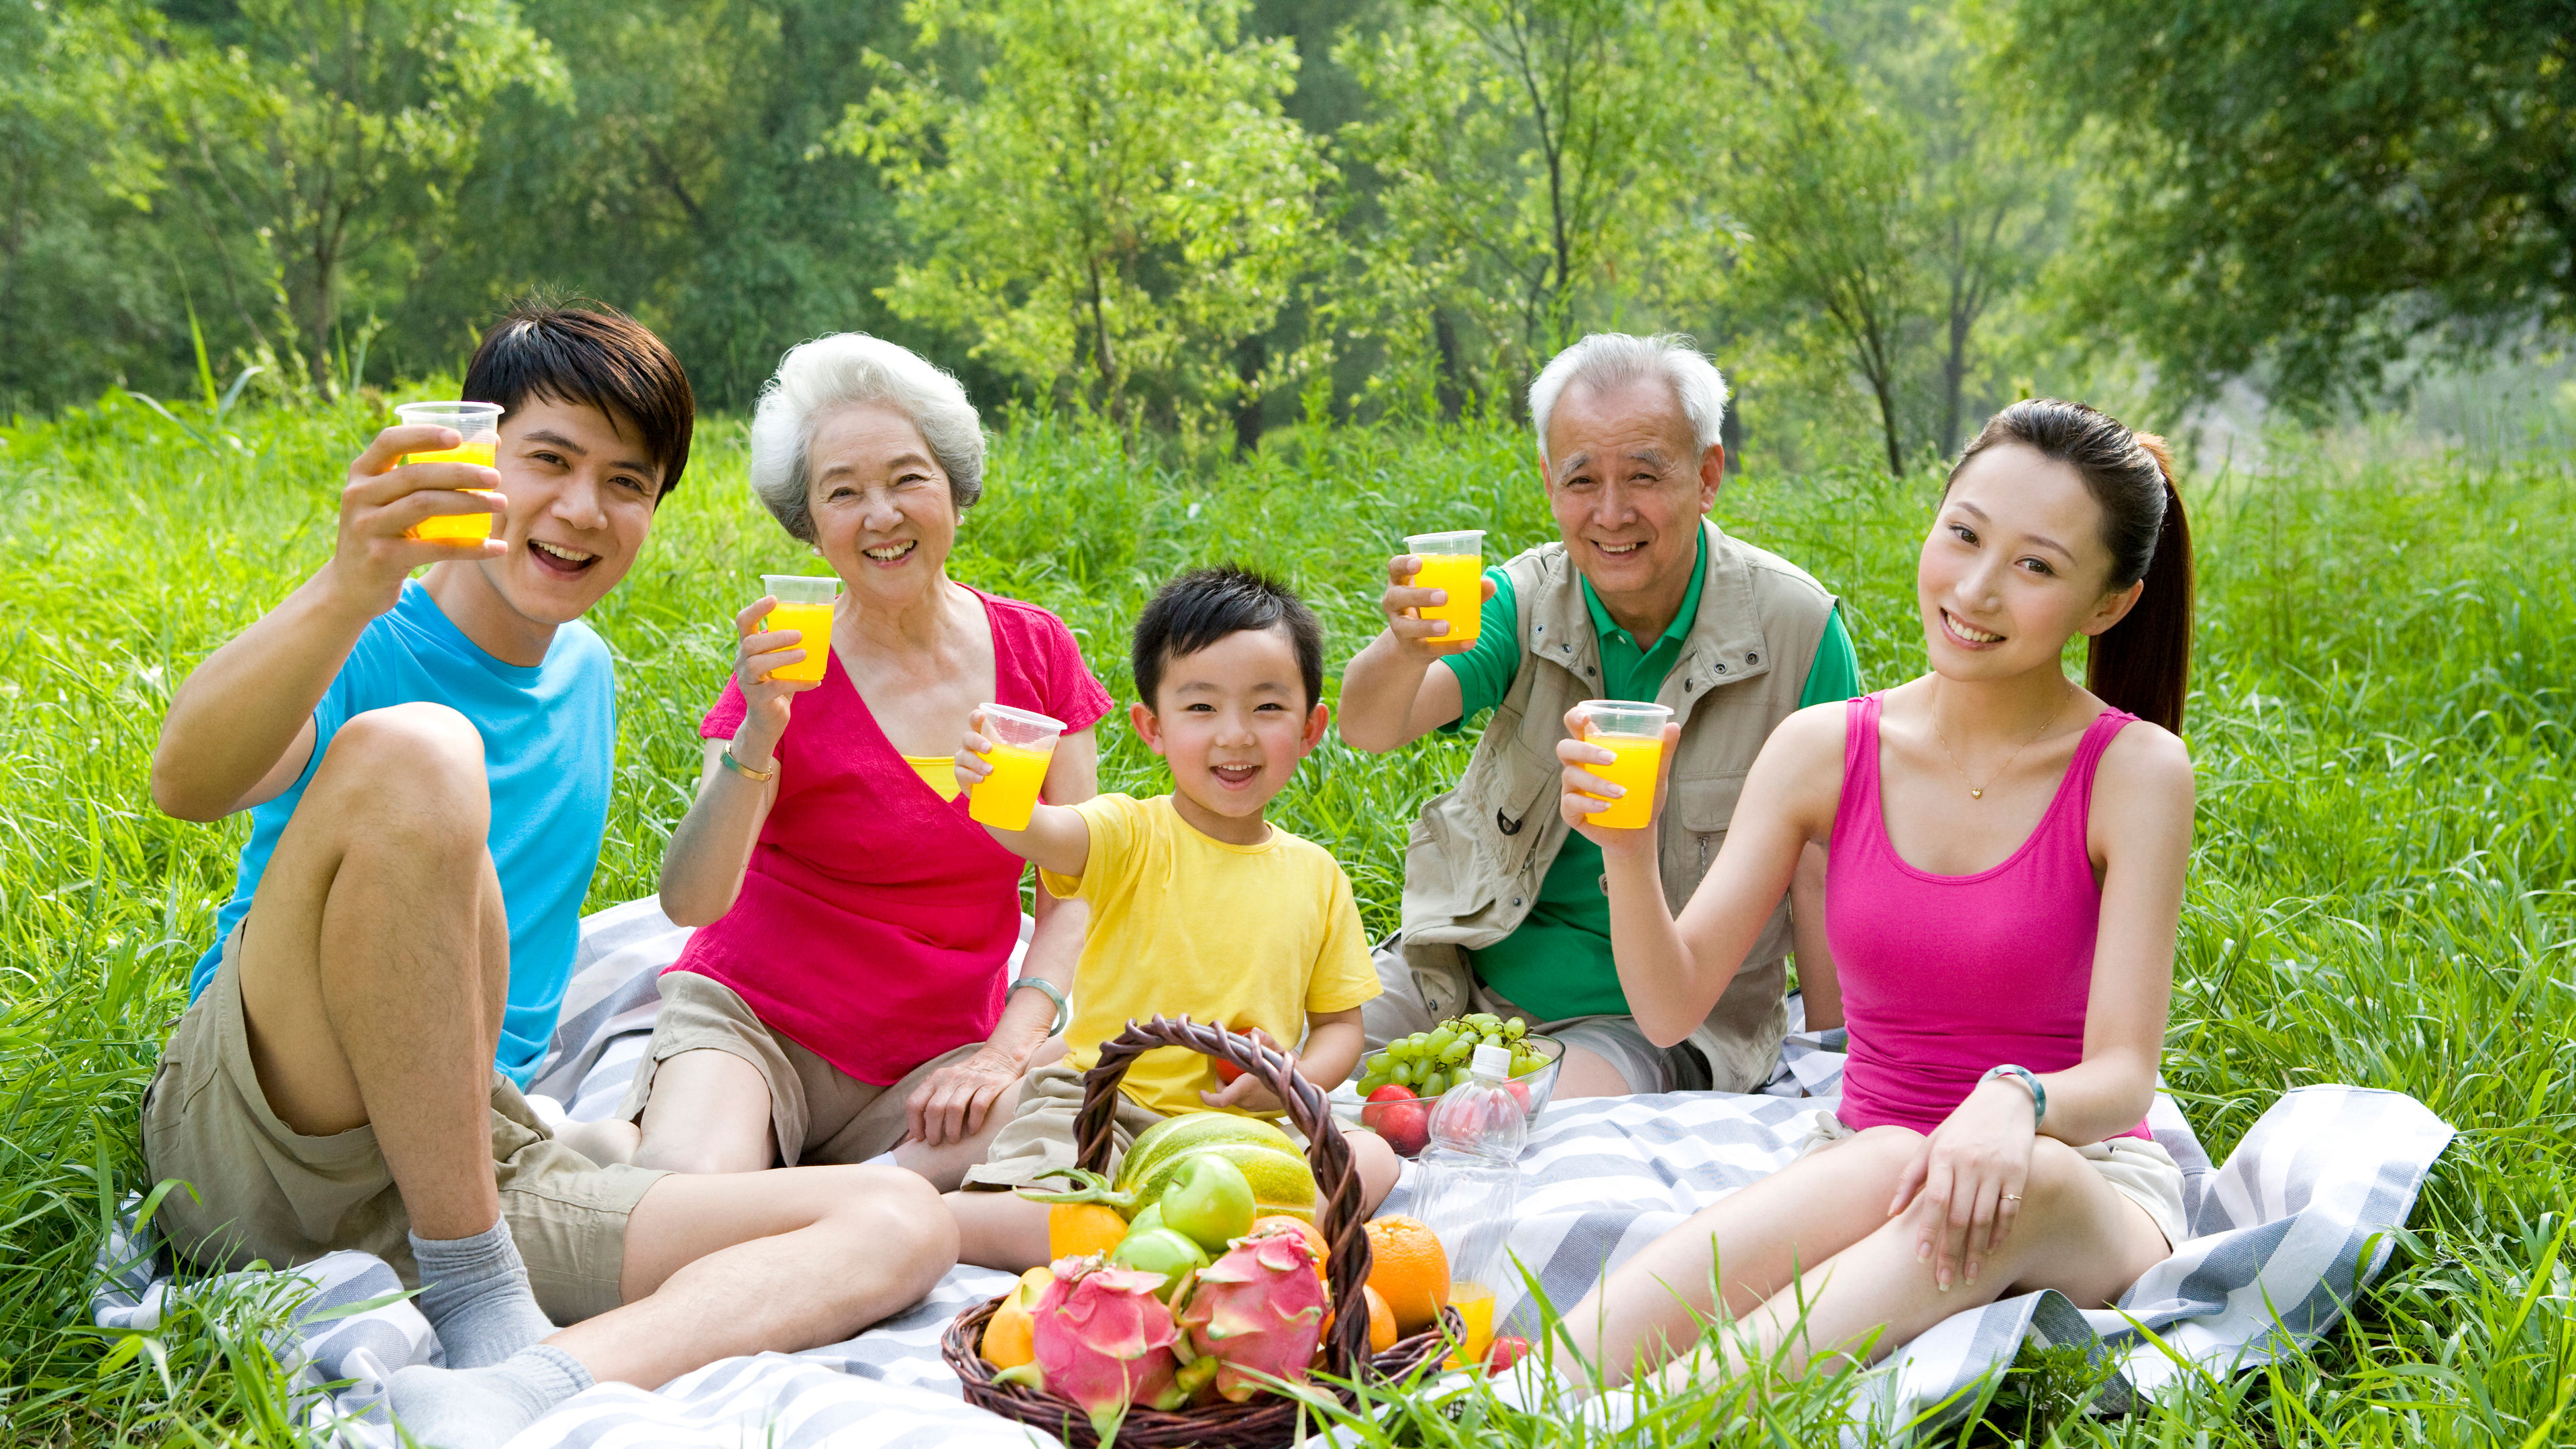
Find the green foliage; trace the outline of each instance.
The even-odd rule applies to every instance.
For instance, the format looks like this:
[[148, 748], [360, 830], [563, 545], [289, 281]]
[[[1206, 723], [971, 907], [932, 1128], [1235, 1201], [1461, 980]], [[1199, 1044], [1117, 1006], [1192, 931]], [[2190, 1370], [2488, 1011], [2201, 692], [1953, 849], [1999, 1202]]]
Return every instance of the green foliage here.
[[1391, 365], [1372, 385], [1405, 401], [1427, 398], [1450, 421], [1479, 396], [1512, 399], [1549, 354], [1615, 311], [1617, 266], [1631, 258], [1658, 130], [1672, 121], [1672, 87], [1653, 5], [1629, 0], [1429, 0], [1400, 9], [1382, 27], [1354, 28], [1334, 52], [1370, 97], [1370, 114], [1344, 127], [1338, 141], [1354, 164], [1375, 174], [1374, 216], [1354, 243], [1352, 281], [1339, 306], [1355, 334], [1379, 341]]
[[[2204, 569], [2198, 680], [2188, 722], [2202, 797], [2165, 1073], [2210, 1148], [2222, 1156], [2284, 1088], [2329, 1080], [2409, 1092], [2460, 1127], [2388, 1276], [2317, 1353], [2232, 1380], [2191, 1377], [2142, 1417], [2098, 1422], [2073, 1412], [2066, 1363], [2003, 1380], [1960, 1441], [2239, 1446], [2535, 1446], [2564, 1442], [2576, 1398], [2576, 1313], [2565, 1199], [2576, 1170], [2576, 896], [2568, 679], [2576, 677], [2576, 583], [2542, 561], [2576, 548], [2576, 460], [2563, 450], [2471, 459], [2274, 437], [2270, 469], [2193, 490]], [[0, 884], [0, 1407], [14, 1443], [286, 1442], [277, 1376], [256, 1343], [259, 1294], [184, 1312], [139, 1340], [87, 1329], [88, 1269], [112, 1204], [143, 1184], [132, 1127], [140, 1094], [231, 875], [245, 826], [172, 822], [149, 804], [148, 757], [175, 678], [306, 576], [329, 548], [337, 477], [378, 420], [357, 399], [313, 407], [151, 408], [119, 394], [53, 423], [0, 429]], [[966, 520], [954, 572], [1061, 612], [1113, 694], [1125, 696], [1125, 634], [1149, 590], [1183, 565], [1235, 557], [1284, 575], [1318, 605], [1338, 661], [1371, 633], [1378, 561], [1410, 530], [1482, 524], [1513, 549], [1550, 534], [1522, 434], [1508, 429], [1305, 429], [1202, 476], [1127, 457], [1108, 429], [1032, 421], [997, 438], [987, 497]], [[730, 657], [725, 622], [763, 572], [805, 558], [748, 495], [739, 429], [712, 418], [700, 434], [702, 485], [675, 494], [634, 573], [593, 615], [621, 671], [619, 767], [594, 907], [646, 893], [697, 775], [695, 727]], [[1731, 480], [1720, 505], [1726, 527], [1803, 563], [1844, 595], [1867, 683], [1886, 686], [1921, 666], [1910, 582], [1929, 490], [1856, 466], [1811, 476]], [[1393, 924], [1406, 825], [1463, 765], [1473, 731], [1376, 757], [1327, 741], [1280, 803], [1280, 818], [1345, 861], [1373, 930]], [[1619, 1436], [1490, 1403], [1416, 1401], [1360, 1442], [1440, 1445], [1818, 1442], [1829, 1391], [1681, 1396]], [[1103, 782], [1158, 791], [1160, 767], [1124, 730], [1106, 730]]]
[[2258, 370], [2271, 390], [2311, 410], [2375, 387], [2414, 344], [2437, 339], [2480, 348], [2576, 317], [2576, 32], [2563, 5], [2435, 0], [2284, 0], [2256, 6], [2222, 0], [2002, 0], [2003, 43], [2018, 82], [2064, 132], [2091, 131], [2087, 154], [2104, 182], [2085, 238], [2080, 317], [2105, 335], [2128, 337], [2163, 368], [2159, 386], [2176, 402], [2208, 398], [2233, 377]]
[[[1313, 142], [1280, 108], [1296, 74], [1295, 50], [1284, 42], [1238, 39], [1241, 0], [912, 0], [921, 58], [912, 66], [872, 56], [882, 86], [854, 111], [842, 142], [885, 168], [919, 252], [899, 266], [885, 297], [899, 314], [971, 338], [972, 352], [1043, 394], [1058, 390], [1124, 427], [1151, 414], [1169, 428], [1202, 404], [1236, 408], [1292, 374], [1243, 344], [1265, 336], [1314, 258], [1318, 191], [1332, 175]], [[948, 45], [972, 60], [940, 62]]]
[[252, 329], [261, 344], [297, 358], [310, 385], [332, 396], [364, 366], [334, 360], [365, 348], [373, 323], [354, 341], [341, 332], [352, 266], [365, 266], [368, 302], [398, 296], [413, 257], [457, 217], [458, 190], [474, 164], [485, 121], [503, 89], [522, 86], [553, 102], [563, 98], [567, 79], [548, 46], [523, 23], [512, 0], [242, 0], [235, 16], [155, 70], [156, 90], [175, 165], [172, 178], [223, 236], [256, 238], [282, 338]]

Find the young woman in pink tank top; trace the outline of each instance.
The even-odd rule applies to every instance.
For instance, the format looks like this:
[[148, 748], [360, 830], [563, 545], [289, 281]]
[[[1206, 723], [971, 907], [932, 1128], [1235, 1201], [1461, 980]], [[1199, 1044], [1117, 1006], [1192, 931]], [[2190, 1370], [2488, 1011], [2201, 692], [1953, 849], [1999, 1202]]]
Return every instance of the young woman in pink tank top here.
[[[1588, 771], [1608, 753], [1577, 738], [1563, 742], [1565, 818], [1604, 848], [1618, 973], [1641, 1027], [1657, 1042], [1681, 1040], [1727, 986], [1811, 841], [1827, 850], [1826, 923], [1852, 1044], [1843, 1097], [1794, 1164], [1699, 1213], [1622, 1266], [1566, 1317], [1584, 1351], [1617, 1383], [1690, 1353], [1707, 1315], [1739, 1319], [1741, 1332], [1661, 1371], [1726, 1373], [1749, 1347], [1792, 1371], [1887, 1353], [1946, 1316], [2008, 1294], [2053, 1287], [2087, 1308], [2111, 1304], [2183, 1234], [2179, 1171], [2143, 1128], [2156, 1084], [2192, 821], [2193, 770], [2178, 736], [2189, 651], [2191, 568], [2188, 532], [2163, 443], [2080, 404], [2032, 399], [1992, 418], [1953, 470], [1919, 560], [1918, 599], [1932, 671], [1883, 694], [1803, 710], [1777, 728], [1749, 775], [1719, 856], [1676, 921], [1664, 898], [1649, 830], [1598, 830], [1587, 817], [1618, 791]], [[2090, 638], [2087, 689], [2063, 677], [2061, 652], [2078, 634]]]

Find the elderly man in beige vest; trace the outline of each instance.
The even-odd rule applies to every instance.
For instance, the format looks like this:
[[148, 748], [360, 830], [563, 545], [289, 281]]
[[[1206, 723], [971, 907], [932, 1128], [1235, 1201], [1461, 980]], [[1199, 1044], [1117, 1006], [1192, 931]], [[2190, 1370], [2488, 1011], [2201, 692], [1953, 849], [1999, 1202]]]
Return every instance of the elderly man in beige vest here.
[[1341, 698], [1342, 736], [1359, 749], [1387, 751], [1493, 711], [1459, 786], [1429, 802], [1410, 835], [1400, 933], [1378, 956], [1386, 993], [1364, 1009], [1372, 1045], [1468, 1010], [1516, 1016], [1568, 1043], [1558, 1097], [1692, 1090], [1750, 1091], [1769, 1077], [1785, 1027], [1785, 959], [1796, 950], [1811, 1025], [1840, 1022], [1823, 932], [1821, 853], [1809, 848], [1792, 892], [1707, 1020], [1680, 1043], [1653, 1043], [1630, 1016], [1613, 961], [1600, 850], [1562, 823], [1556, 750], [1571, 706], [1594, 697], [1669, 705], [1680, 727], [1666, 806], [1656, 820], [1664, 893], [1677, 911], [1715, 857], [1746, 773], [1771, 730], [1797, 708], [1858, 694], [1857, 660], [1832, 596], [1795, 564], [1728, 536], [1708, 518], [1725, 469], [1719, 432], [1728, 391], [1717, 369], [1681, 338], [1593, 334], [1554, 357], [1529, 389], [1542, 483], [1561, 536], [1486, 571], [1480, 636], [1471, 646], [1441, 641], [1446, 625], [1410, 615], [1444, 596], [1411, 586], [1418, 559], [1395, 557], [1382, 604], [1390, 625], [1348, 663]]

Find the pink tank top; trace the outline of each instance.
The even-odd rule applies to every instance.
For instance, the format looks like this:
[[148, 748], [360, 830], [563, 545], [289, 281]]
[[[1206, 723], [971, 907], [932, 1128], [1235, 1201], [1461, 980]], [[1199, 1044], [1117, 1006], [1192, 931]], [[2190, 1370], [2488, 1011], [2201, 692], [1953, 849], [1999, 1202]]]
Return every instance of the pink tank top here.
[[[1849, 701], [1844, 780], [1828, 853], [1827, 927], [1851, 1038], [1838, 1116], [1855, 1131], [1890, 1123], [1928, 1132], [1939, 1125], [1995, 1064], [2016, 1063], [2038, 1074], [2065, 1070], [2080, 1063], [2101, 898], [2086, 843], [2094, 770], [2113, 737], [2136, 716], [2108, 709], [2089, 724], [2052, 801], [2033, 834], [2001, 864], [1969, 876], [1943, 876], [1915, 869], [1899, 857], [1885, 828], [1878, 739], [1882, 697], [1874, 694]], [[2121, 1136], [2150, 1137], [2144, 1122]]]

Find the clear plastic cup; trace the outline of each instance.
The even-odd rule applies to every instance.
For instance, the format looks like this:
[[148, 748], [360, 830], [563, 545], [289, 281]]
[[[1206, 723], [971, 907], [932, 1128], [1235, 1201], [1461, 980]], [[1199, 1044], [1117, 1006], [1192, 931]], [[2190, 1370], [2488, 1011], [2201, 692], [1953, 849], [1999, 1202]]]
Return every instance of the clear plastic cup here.
[[981, 706], [982, 733], [992, 747], [983, 757], [992, 767], [992, 773], [972, 790], [969, 813], [972, 820], [1006, 830], [1025, 830], [1030, 823], [1055, 745], [1067, 726], [1063, 722], [1037, 713], [989, 703]]
[[831, 647], [833, 612], [840, 581], [834, 577], [763, 575], [764, 591], [777, 602], [762, 624], [766, 631], [796, 630], [802, 637], [797, 645], [805, 650], [806, 659], [771, 670], [770, 678], [807, 683], [823, 679]]
[[[394, 410], [406, 425], [432, 425], [448, 427], [459, 433], [462, 440], [457, 448], [404, 454], [399, 463], [461, 462], [494, 467], [497, 454], [497, 427], [504, 410], [500, 405], [486, 402], [439, 401], [401, 404]], [[430, 516], [410, 530], [410, 536], [420, 540], [461, 544], [477, 543], [490, 537], [498, 516], [487, 512]], [[460, 490], [499, 500], [503, 496], [495, 490]]]
[[1589, 772], [1602, 780], [1623, 787], [1625, 793], [1589, 817], [1596, 827], [1623, 829], [1645, 828], [1652, 822], [1664, 727], [1673, 717], [1673, 709], [1657, 704], [1593, 699], [1577, 706], [1583, 725], [1583, 739], [1611, 750], [1615, 758], [1609, 763], [1589, 765]]
[[1473, 643], [1480, 635], [1482, 592], [1481, 582], [1484, 530], [1463, 530], [1410, 536], [1406, 539], [1407, 551], [1421, 559], [1421, 567], [1411, 581], [1413, 587], [1446, 590], [1446, 602], [1417, 610], [1422, 619], [1447, 621], [1449, 629], [1435, 638], [1444, 643]]

